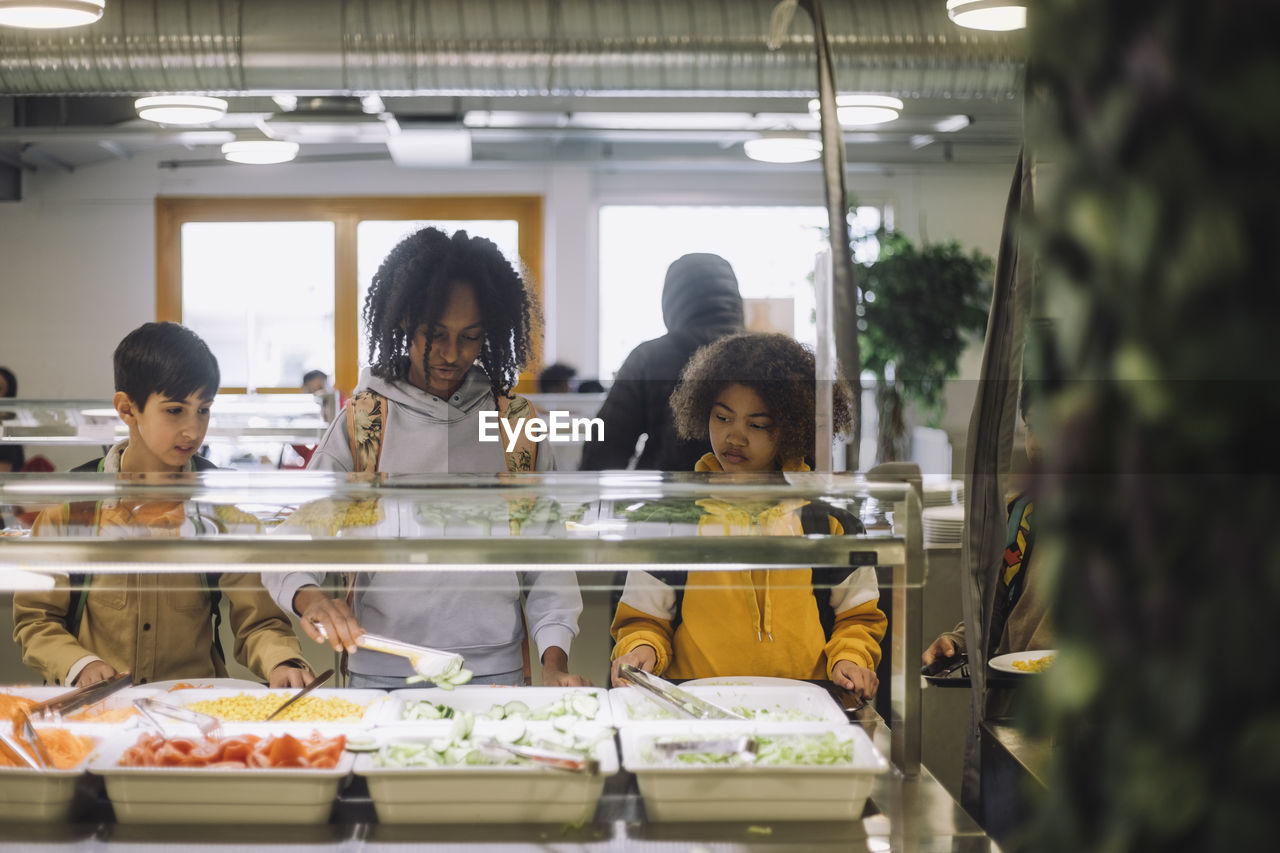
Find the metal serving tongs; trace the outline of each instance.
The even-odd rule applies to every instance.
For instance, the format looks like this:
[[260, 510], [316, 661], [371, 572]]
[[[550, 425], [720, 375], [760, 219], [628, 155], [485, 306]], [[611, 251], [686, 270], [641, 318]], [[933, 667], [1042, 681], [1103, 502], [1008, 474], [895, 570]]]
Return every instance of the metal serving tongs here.
[[34, 706], [29, 710], [32, 716], [45, 719], [55, 719], [66, 715], [78, 709], [101, 701], [119, 690], [132, 684], [131, 673], [120, 673], [107, 679], [75, 689]]
[[26, 712], [17, 710], [18, 727], [22, 733], [22, 738], [31, 748], [30, 752], [24, 749], [18, 737], [4, 730], [4, 723], [0, 720], [0, 741], [22, 762], [34, 769], [54, 769], [55, 765], [39, 735]]
[[203, 736], [209, 739], [218, 739], [222, 738], [221, 720], [217, 717], [166, 703], [154, 698], [142, 698], [134, 701], [134, 705], [145, 718], [159, 731], [162, 736], [167, 737], [164, 726], [157, 716], [164, 716], [196, 725]]
[[[357, 646], [368, 650], [408, 658], [416, 673], [428, 679], [441, 676], [448, 672], [461, 670], [464, 662], [462, 656], [457, 654], [407, 643], [382, 636], [365, 633], [355, 640]], [[321, 637], [327, 639], [327, 631], [321, 623], [312, 623]]]
[[600, 769], [598, 760], [591, 756], [575, 752], [549, 749], [538, 747], [516, 745], [502, 742], [495, 739], [489, 739], [478, 743], [482, 749], [501, 751], [524, 758], [536, 764], [564, 771], [582, 773], [589, 775], [597, 775]]
[[640, 688], [665, 705], [693, 719], [703, 719], [746, 720], [744, 716], [709, 701], [696, 697], [677, 687], [672, 683], [627, 663], [622, 663], [619, 668], [619, 674], [623, 679]]
[[710, 739], [656, 740], [651, 744], [654, 751], [665, 758], [670, 758], [685, 754], [725, 754], [734, 755], [744, 762], [754, 762], [758, 756], [759, 744], [756, 738], [744, 735]]

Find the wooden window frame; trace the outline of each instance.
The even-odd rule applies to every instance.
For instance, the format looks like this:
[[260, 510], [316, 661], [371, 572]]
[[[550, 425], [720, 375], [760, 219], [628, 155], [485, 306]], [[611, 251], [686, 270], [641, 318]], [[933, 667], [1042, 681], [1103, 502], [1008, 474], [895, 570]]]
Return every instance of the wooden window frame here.
[[[542, 306], [544, 206], [541, 196], [438, 196], [405, 198], [391, 197], [282, 198], [278, 197], [157, 197], [155, 204], [156, 240], [156, 320], [183, 322], [181, 228], [187, 222], [326, 221], [335, 223], [334, 294], [335, 387], [349, 393], [357, 382], [360, 342], [358, 307], [353, 312], [359, 290], [356, 248], [358, 223], [367, 220], [510, 220], [518, 222], [518, 249], [536, 305]], [[535, 319], [532, 359], [517, 389], [524, 391], [541, 360], [544, 323], [540, 317]], [[261, 393], [301, 393], [299, 388], [258, 388]], [[244, 393], [245, 388], [225, 387], [223, 393]]]

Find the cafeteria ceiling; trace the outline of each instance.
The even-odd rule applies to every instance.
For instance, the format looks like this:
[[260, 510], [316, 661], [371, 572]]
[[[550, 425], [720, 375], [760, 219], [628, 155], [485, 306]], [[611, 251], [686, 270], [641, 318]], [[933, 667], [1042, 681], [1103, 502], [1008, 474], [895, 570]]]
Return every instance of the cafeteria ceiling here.
[[[311, 108], [379, 124], [360, 110], [381, 107], [401, 130], [467, 128], [472, 139], [472, 163], [593, 163], [641, 167], [746, 168], [741, 142], [769, 130], [817, 131], [807, 103], [817, 94], [812, 23], [799, 11], [775, 51], [768, 45], [775, 0], [110, 0], [99, 23], [69, 30], [0, 29], [0, 168], [71, 170], [146, 154], [171, 167], [221, 164], [217, 143], [252, 133], [296, 97], [294, 122]], [[824, 0], [838, 91], [896, 95], [905, 102], [901, 118], [891, 124], [846, 132], [849, 167], [921, 163], [1010, 163], [1021, 141], [1025, 35], [964, 30], [947, 19], [944, 0]], [[163, 127], [139, 119], [133, 108], [135, 97], [168, 93], [214, 94], [230, 101], [228, 115], [206, 128]], [[386, 143], [335, 138], [304, 144], [298, 161], [390, 160]], [[971, 119], [962, 130], [939, 130], [938, 123], [957, 114]]]

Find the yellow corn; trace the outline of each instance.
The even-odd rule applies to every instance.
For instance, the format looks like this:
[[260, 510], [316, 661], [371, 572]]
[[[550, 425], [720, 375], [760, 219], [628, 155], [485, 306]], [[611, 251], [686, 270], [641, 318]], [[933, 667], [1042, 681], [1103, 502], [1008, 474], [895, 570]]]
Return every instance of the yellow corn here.
[[[234, 696], [188, 703], [184, 708], [218, 717], [224, 721], [237, 722], [262, 721], [290, 698], [290, 694], [267, 693], [256, 695], [242, 693]], [[275, 719], [279, 721], [310, 722], [329, 722], [358, 721], [363, 716], [366, 706], [338, 697], [323, 697], [307, 696], [300, 700]]]

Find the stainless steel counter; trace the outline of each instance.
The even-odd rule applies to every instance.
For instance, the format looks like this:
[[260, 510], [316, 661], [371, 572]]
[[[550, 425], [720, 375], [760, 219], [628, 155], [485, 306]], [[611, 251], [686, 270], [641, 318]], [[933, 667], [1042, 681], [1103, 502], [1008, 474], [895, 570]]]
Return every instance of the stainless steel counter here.
[[[416, 849], [530, 851], [715, 851], [905, 851], [909, 853], [986, 853], [1000, 849], [958, 805], [923, 767], [918, 775], [907, 777], [894, 768], [877, 779], [861, 821], [821, 823], [808, 822], [648, 824], [633, 776], [624, 772], [609, 780], [593, 821], [580, 826], [517, 824], [402, 826], [377, 825], [372, 806], [357, 781], [345, 791], [328, 825], [300, 827], [194, 826], [116, 826], [105, 813], [84, 823], [66, 826], [0, 824], [0, 846], [37, 847], [47, 853], [143, 847], [146, 851], [193, 851], [248, 846], [282, 852], [320, 848], [347, 851]], [[883, 753], [890, 752], [890, 732], [878, 716], [866, 708], [856, 713], [853, 724], [863, 726]]]

